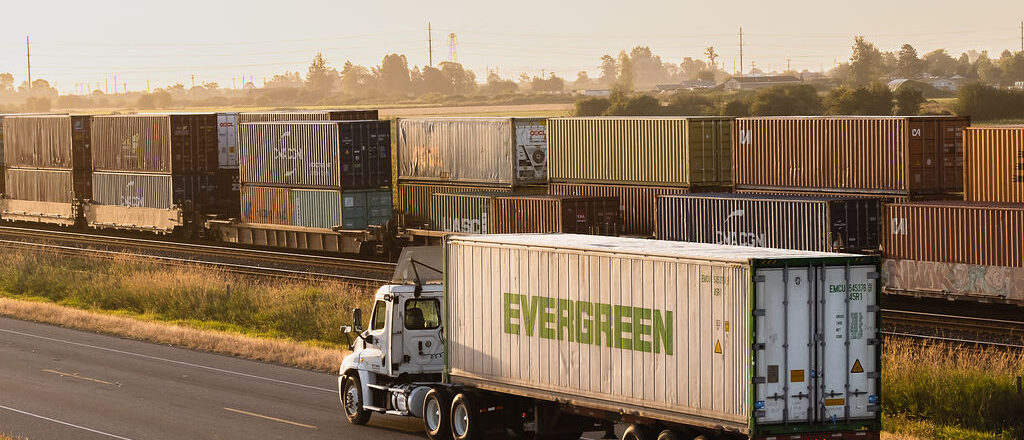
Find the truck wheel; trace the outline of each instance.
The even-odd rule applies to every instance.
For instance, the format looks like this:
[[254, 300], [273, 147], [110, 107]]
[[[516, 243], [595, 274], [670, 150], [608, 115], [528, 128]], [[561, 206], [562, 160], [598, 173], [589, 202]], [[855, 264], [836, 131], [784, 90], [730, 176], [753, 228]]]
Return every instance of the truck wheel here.
[[636, 424], [632, 424], [624, 431], [622, 436], [622, 440], [651, 440], [652, 437], [649, 431], [645, 426]]
[[371, 413], [363, 408], [362, 389], [360, 381], [358, 377], [354, 375], [346, 375], [343, 383], [341, 397], [346, 416], [350, 423], [357, 425], [363, 425], [367, 423], [370, 418]]
[[474, 440], [482, 438], [484, 427], [479, 413], [477, 409], [473, 398], [464, 393], [460, 393], [453, 399], [451, 408], [451, 429], [454, 440]]
[[432, 388], [425, 396], [422, 410], [425, 431], [431, 440], [447, 440], [451, 439], [450, 423], [450, 398], [445, 390], [437, 388]]

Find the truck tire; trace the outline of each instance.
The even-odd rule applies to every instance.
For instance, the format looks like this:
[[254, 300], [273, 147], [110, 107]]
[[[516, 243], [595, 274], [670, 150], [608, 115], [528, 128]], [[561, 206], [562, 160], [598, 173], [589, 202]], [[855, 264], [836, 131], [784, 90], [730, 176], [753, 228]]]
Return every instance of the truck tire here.
[[428, 437], [432, 440], [451, 440], [450, 421], [450, 411], [451, 405], [450, 398], [445, 390], [438, 388], [433, 388], [425, 395], [422, 412], [424, 423], [424, 427]]
[[622, 436], [622, 440], [653, 440], [649, 430], [645, 426], [636, 424], [632, 424], [624, 431]]
[[341, 399], [345, 414], [349, 422], [355, 425], [364, 425], [370, 420], [371, 413], [363, 408], [363, 402], [361, 382], [357, 376], [352, 374], [346, 375], [342, 386]]
[[465, 393], [459, 393], [452, 401], [450, 414], [451, 422], [451, 429], [452, 437], [456, 440], [477, 440], [482, 438], [482, 435], [486, 427], [479, 412], [474, 398]]

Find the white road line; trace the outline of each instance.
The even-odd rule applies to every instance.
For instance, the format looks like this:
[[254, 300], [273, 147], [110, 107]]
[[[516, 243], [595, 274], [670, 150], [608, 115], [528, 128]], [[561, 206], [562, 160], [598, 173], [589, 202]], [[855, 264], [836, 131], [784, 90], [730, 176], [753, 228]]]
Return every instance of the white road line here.
[[17, 413], [37, 418], [75, 428], [113, 438], [123, 440], [132, 440], [132, 439], [85, 427], [81, 426], [44, 416], [31, 413], [6, 406], [0, 405], [0, 409], [3, 409]]
[[12, 330], [4, 329], [0, 329], [0, 332], [4, 332], [14, 334], [46, 340], [116, 353], [175, 364], [213, 371], [276, 383], [315, 390], [333, 394], [338, 392], [334, 389], [324, 388], [281, 380], [244, 373], [213, 367], [159, 357], [92, 345], [42, 336]]

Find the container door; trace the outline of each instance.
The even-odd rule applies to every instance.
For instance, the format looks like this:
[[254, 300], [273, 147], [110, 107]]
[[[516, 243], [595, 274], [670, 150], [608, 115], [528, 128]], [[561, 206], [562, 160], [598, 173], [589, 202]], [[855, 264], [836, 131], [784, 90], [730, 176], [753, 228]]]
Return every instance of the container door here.
[[822, 279], [819, 300], [822, 304], [821, 323], [822, 342], [819, 346], [820, 371], [819, 394], [820, 421], [827, 422], [841, 420], [872, 418], [876, 409], [877, 391], [876, 387], [878, 374], [876, 329], [877, 325], [877, 302], [875, 284], [877, 274], [873, 266], [829, 266], [821, 269]]
[[755, 381], [757, 387], [755, 408], [758, 424], [783, 424], [797, 422], [807, 422], [813, 415], [813, 369], [812, 365], [814, 328], [814, 303], [811, 299], [814, 286], [813, 271], [805, 267], [763, 269], [758, 271], [755, 322], [757, 338]]

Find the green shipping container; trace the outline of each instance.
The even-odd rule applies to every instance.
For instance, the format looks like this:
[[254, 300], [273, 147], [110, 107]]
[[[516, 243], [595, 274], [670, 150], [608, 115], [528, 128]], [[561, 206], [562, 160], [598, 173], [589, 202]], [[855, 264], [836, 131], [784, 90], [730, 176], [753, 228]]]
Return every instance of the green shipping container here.
[[493, 221], [493, 202], [494, 198], [503, 194], [481, 192], [461, 193], [435, 194], [432, 198], [430, 227], [434, 230], [449, 232], [458, 232], [480, 234], [492, 233], [491, 221]]
[[334, 190], [293, 189], [290, 194], [291, 204], [291, 225], [315, 228], [331, 229], [342, 224], [341, 197], [341, 192]]
[[732, 186], [732, 118], [722, 117], [576, 117], [549, 119], [548, 128], [549, 162], [549, 183], [600, 184], [622, 184], [686, 188], [707, 186], [722, 187]]
[[389, 221], [393, 215], [391, 190], [351, 190], [343, 192], [341, 207], [342, 228], [359, 230], [364, 229], [372, 225], [380, 225]]

